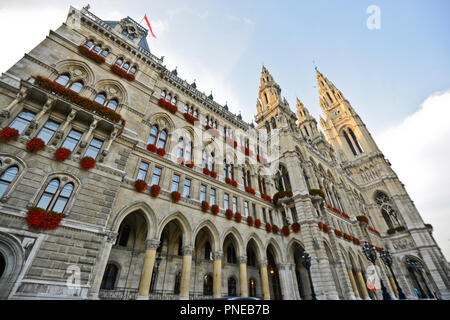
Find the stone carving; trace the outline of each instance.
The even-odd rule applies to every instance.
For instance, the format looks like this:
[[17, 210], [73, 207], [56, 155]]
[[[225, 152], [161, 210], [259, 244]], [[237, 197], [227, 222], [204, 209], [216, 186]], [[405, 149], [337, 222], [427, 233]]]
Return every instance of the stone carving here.
[[394, 240], [392, 241], [392, 245], [396, 250], [400, 250], [404, 249], [413, 248], [414, 246], [412, 239], [404, 238], [396, 240]]

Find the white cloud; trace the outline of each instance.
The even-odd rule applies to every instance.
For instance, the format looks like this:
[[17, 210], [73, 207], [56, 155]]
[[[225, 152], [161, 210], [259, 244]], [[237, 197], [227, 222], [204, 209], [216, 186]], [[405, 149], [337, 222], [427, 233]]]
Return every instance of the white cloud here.
[[446, 257], [450, 259], [450, 176], [449, 172], [450, 146], [450, 90], [434, 93], [425, 100], [418, 111], [408, 117], [400, 124], [387, 130], [376, 137], [379, 146], [391, 163], [393, 168], [403, 183], [419, 211], [425, 223], [431, 223], [434, 228], [434, 237]]

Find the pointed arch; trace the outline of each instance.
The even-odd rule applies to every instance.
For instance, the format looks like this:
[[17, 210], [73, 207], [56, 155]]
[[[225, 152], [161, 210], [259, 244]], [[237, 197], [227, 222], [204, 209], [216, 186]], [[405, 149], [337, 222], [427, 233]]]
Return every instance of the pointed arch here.
[[243, 255], [244, 249], [244, 242], [242, 237], [239, 232], [235, 227], [231, 227], [228, 229], [222, 234], [220, 244], [221, 242], [222, 249], [225, 242], [225, 240], [230, 236], [233, 243], [237, 252], [236, 251], [237, 256], [239, 256]]
[[208, 220], [204, 220], [200, 223], [198, 225], [193, 232], [193, 237], [191, 241], [193, 243], [195, 243], [195, 240], [197, 236], [201, 230], [205, 229], [208, 231], [206, 232], [210, 234], [212, 241], [213, 239], [212, 248], [213, 252], [216, 251], [221, 251], [220, 240], [219, 232], [215, 225], [213, 224], [211, 220], [207, 219]]
[[184, 246], [190, 245], [194, 244], [191, 242], [192, 238], [192, 229], [189, 221], [181, 211], [177, 211], [165, 217], [159, 224], [156, 236], [159, 240], [166, 225], [171, 222], [175, 222], [181, 230], [182, 234], [182, 242]]

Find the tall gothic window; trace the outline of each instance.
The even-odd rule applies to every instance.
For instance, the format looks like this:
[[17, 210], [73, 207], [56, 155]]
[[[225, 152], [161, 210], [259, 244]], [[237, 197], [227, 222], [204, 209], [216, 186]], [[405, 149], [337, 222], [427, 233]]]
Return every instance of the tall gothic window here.
[[73, 182], [66, 183], [62, 188], [59, 179], [55, 178], [50, 181], [45, 189], [38, 202], [37, 207], [47, 210], [53, 211], [59, 213], [63, 212], [72, 194], [74, 187]]
[[19, 171], [17, 166], [13, 166], [4, 171], [0, 177], [0, 198], [1, 198], [11, 183], [15, 178], [18, 172]]
[[382, 215], [389, 229], [396, 228], [394, 227], [400, 226], [400, 221], [398, 215], [396, 211], [393, 207], [391, 201], [387, 195], [382, 192], [378, 192], [375, 198], [376, 202], [380, 208], [381, 212]]

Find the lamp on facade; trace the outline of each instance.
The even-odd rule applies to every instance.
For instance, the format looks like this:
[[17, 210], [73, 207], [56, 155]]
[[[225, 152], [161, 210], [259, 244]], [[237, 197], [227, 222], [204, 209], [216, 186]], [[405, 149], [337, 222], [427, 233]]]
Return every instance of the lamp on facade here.
[[392, 255], [388, 252], [386, 252], [383, 248], [380, 256], [382, 260], [389, 268], [394, 280], [399, 295], [399, 299], [406, 299], [406, 297], [398, 283], [392, 268]]
[[[369, 245], [367, 241], [366, 241], [364, 246], [362, 250], [367, 259], [374, 265], [375, 271], [377, 275], [377, 273], [376, 264], [375, 264], [377, 256], [376, 255], [376, 249], [372, 246], [371, 248]], [[388, 292], [387, 291], [381, 278], [382, 277], [379, 277], [382, 290], [383, 300], [390, 300], [392, 299]]]
[[[411, 274], [413, 275], [414, 279], [417, 284], [419, 288], [419, 297], [425, 299], [429, 298], [433, 298], [433, 296], [431, 293], [429, 288], [426, 283], [422, 273], [422, 266], [414, 260], [407, 258], [406, 261], [406, 265]], [[428, 292], [428, 297], [427, 295], [422, 289], [418, 280], [415, 273], [416, 271], [418, 272], [420, 276], [422, 281], [425, 285]]]
[[309, 280], [311, 291], [311, 299], [313, 300], [317, 300], [314, 290], [313, 284], [312, 282], [310, 270], [311, 264], [311, 256], [305, 251], [304, 251], [301, 257], [301, 259], [303, 266], [307, 269]]

